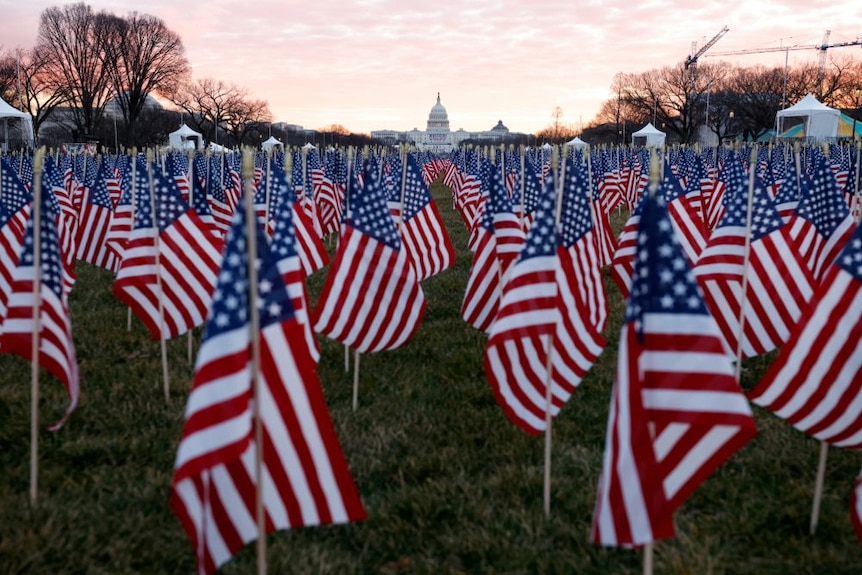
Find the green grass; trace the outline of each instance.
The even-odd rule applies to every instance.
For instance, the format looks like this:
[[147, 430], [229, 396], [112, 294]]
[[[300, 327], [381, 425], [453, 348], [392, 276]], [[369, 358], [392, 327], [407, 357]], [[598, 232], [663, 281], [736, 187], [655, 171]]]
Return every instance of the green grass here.
[[[552, 514], [547, 520], [542, 513], [543, 438], [529, 437], [507, 421], [482, 373], [485, 336], [462, 322], [458, 313], [471, 262], [463, 226], [451, 208], [447, 189], [438, 183], [432, 187], [457, 251], [457, 266], [423, 283], [428, 302], [425, 318], [413, 340], [399, 350], [361, 357], [359, 411], [351, 411], [352, 373], [345, 373], [343, 346], [323, 339], [319, 375], [341, 443], [369, 515], [365, 523], [277, 532], [268, 537], [270, 573], [638, 573], [642, 566], [639, 552], [594, 546], [588, 540], [603, 449], [608, 406], [616, 365], [616, 344], [622, 320], [623, 300], [608, 276], [607, 287], [611, 306], [608, 347], [554, 423]], [[28, 504], [30, 364], [16, 357], [0, 354], [0, 573], [193, 573], [193, 549], [168, 505], [173, 461], [182, 426], [184, 405], [193, 368], [186, 359], [186, 337], [168, 343], [172, 400], [166, 405], [162, 392], [159, 348], [136, 318], [126, 330], [126, 309], [110, 294], [111, 275], [79, 263], [79, 281], [71, 297], [75, 341], [81, 369], [81, 405], [61, 432], [40, 432], [39, 504]], [[849, 521], [848, 499], [861, 463], [858, 454], [830, 449], [818, 534], [807, 534], [819, 444], [772, 415], [755, 408], [759, 434], [697, 490], [676, 514], [677, 538], [655, 545], [656, 573], [860, 573], [862, 552]], [[44, 427], [60, 418], [67, 402], [61, 384], [43, 372], [40, 413]], [[221, 571], [229, 575], [254, 572], [254, 545], [243, 550]], [[743, 387], [750, 389], [762, 375], [769, 359], [759, 358], [745, 363]], [[320, 292], [326, 272], [318, 272], [308, 282], [313, 299]]]

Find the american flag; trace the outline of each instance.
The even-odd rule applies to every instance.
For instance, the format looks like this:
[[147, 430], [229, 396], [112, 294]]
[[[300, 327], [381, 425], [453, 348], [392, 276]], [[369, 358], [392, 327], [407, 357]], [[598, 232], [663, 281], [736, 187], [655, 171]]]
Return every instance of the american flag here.
[[749, 393], [750, 400], [792, 423], [797, 429], [822, 441], [845, 448], [862, 449], [862, 419], [859, 415], [862, 402], [862, 228], [858, 228], [836, 260], [827, 270], [809, 305], [805, 310], [790, 338], [755, 389]]
[[118, 261], [124, 257], [125, 247], [133, 227], [133, 197], [132, 186], [134, 181], [141, 181], [133, 177], [133, 170], [134, 162], [132, 158], [124, 168], [121, 180], [121, 194], [115, 205], [109, 228], [104, 242], [117, 254]]
[[451, 242], [435, 203], [421, 175], [420, 169], [412, 155], [407, 155], [405, 190], [403, 194], [403, 207], [400, 211], [399, 235], [416, 272], [419, 281], [429, 278], [447, 269], [454, 263], [455, 255]]
[[801, 196], [798, 175], [794, 167], [777, 188], [774, 200], [775, 206], [784, 223], [788, 223], [795, 212]]
[[533, 164], [528, 158], [524, 158], [524, 180], [522, 185], [523, 191], [523, 197], [517, 202], [515, 210], [516, 215], [521, 219], [522, 227], [525, 233], [529, 228], [534, 218], [534, 213], [538, 206], [540, 198], [542, 194], [542, 181]]
[[[596, 246], [599, 266], [603, 267], [611, 264], [617, 247], [616, 239], [613, 233], [608, 212], [604, 211], [601, 202], [602, 185], [601, 187], [602, 175], [598, 172], [594, 171], [591, 177], [591, 185], [590, 210], [596, 238]], [[601, 159], [599, 164], [593, 169], [602, 170]], [[588, 169], [592, 167], [588, 162]], [[597, 158], [602, 158], [597, 153]]]
[[610, 406], [603, 465], [593, 519], [592, 541], [605, 546], [637, 546], [674, 535], [673, 513], [717, 467], [757, 433], [749, 404], [735, 379], [731, 358], [724, 350], [720, 332], [705, 307], [700, 291], [676, 239], [666, 206], [661, 198], [644, 198], [632, 287], [619, 344], [618, 368]]
[[[241, 202], [228, 236], [227, 247], [198, 356], [192, 387], [187, 404], [182, 438], [177, 451], [170, 503], [193, 544], [199, 573], [213, 573], [246, 544], [257, 538], [256, 489], [262, 489], [266, 531], [362, 520], [367, 516], [335, 434], [313, 363], [308, 353], [286, 289], [270, 253], [261, 227], [255, 226], [260, 280], [258, 286], [260, 328], [261, 359], [257, 394], [252, 390], [248, 252], [244, 209]], [[256, 449], [252, 404], [257, 403], [262, 427], [262, 482], [257, 478]]]
[[588, 310], [590, 323], [599, 334], [604, 330], [607, 320], [607, 302], [598, 250], [598, 242], [592, 220], [588, 187], [588, 176], [586, 172], [586, 166], [577, 162], [567, 161], [565, 168], [565, 177], [562, 188], [562, 246], [566, 252], [561, 253], [561, 264], [567, 276], [572, 278], [573, 287], [579, 293], [584, 309]]
[[68, 195], [64, 187], [62, 175], [51, 157], [46, 155], [42, 173], [42, 193], [47, 194], [53, 206], [57, 206], [59, 213], [55, 214], [60, 245], [60, 253], [64, 266], [64, 293], [68, 294], [71, 290], [75, 280], [76, 244], [78, 214], [74, 212]]
[[339, 227], [343, 209], [343, 203], [344, 199], [340, 189], [334, 183], [331, 179], [327, 177], [319, 153], [315, 150], [310, 150], [308, 157], [308, 163], [307, 167], [312, 179], [313, 196], [320, 219], [321, 227], [324, 235], [337, 232]]
[[[548, 409], [554, 417], [566, 402], [603, 349], [605, 342], [585, 319], [587, 315], [579, 306], [579, 301], [572, 291], [571, 278], [565, 276], [559, 262], [561, 241], [555, 220], [556, 205], [552, 178], [548, 178], [545, 191], [519, 257], [512, 269], [510, 278], [503, 290], [499, 312], [491, 328], [485, 354], [485, 371], [499, 404], [510, 419], [527, 433], [536, 434], [546, 431], [546, 413]], [[547, 405], [546, 394], [549, 381], [548, 366], [549, 352], [551, 356], [551, 406]]]
[[8, 299], [12, 284], [12, 273], [19, 260], [26, 230], [30, 216], [30, 195], [15, 175], [14, 169], [4, 157], [0, 157], [0, 209], [0, 322], [5, 317]]
[[[47, 194], [40, 194], [40, 208], [37, 221], [36, 217], [29, 217], [23, 243], [23, 247], [17, 264], [11, 271], [11, 280], [7, 307], [0, 336], [0, 348], [5, 353], [13, 353], [29, 361], [32, 357], [32, 335], [35, 329], [39, 331], [39, 364], [61, 381], [70, 397], [70, 403], [62, 419], [50, 429], [59, 429], [77, 405], [79, 394], [79, 372], [71, 330], [71, 324], [68, 306], [63, 290], [62, 280], [63, 266], [60, 256], [58, 235]], [[34, 286], [37, 272], [40, 278], [39, 307], [37, 325], [33, 322]], [[35, 237], [37, 225], [40, 241], [40, 270], [35, 269]]]
[[294, 219], [295, 212], [294, 207], [296, 203], [293, 194], [281, 194], [274, 215], [274, 228], [272, 236], [272, 250], [278, 267], [292, 303], [297, 322], [302, 326], [310, 355], [315, 363], [319, 362], [320, 352], [319, 345], [309, 315], [309, 300], [305, 283], [306, 274], [297, 249], [298, 241], [296, 235]]
[[82, 205], [78, 222], [76, 239], [77, 251], [76, 258], [111, 271], [116, 272], [119, 262], [116, 254], [105, 242], [114, 208], [107, 185], [108, 171], [103, 163], [90, 187], [85, 189], [85, 200]]
[[352, 182], [347, 195], [348, 209], [343, 220], [335, 259], [327, 276], [316, 310], [315, 331], [340, 342], [362, 353], [368, 353], [397, 348], [408, 340], [417, 329], [424, 314], [426, 303], [421, 287], [386, 206], [385, 194], [376, 176], [366, 164], [364, 175], [364, 187], [360, 190], [357, 181]]
[[189, 196], [190, 184], [188, 176], [188, 164], [186, 155], [176, 152], [172, 152], [167, 155], [166, 162], [168, 172], [175, 182], [182, 195], [183, 200], [188, 204]]
[[[743, 357], [756, 356], [780, 347], [789, 337], [814, 291], [814, 281], [804, 262], [790, 240], [789, 231], [782, 221], [759, 177], [753, 190], [748, 269], [744, 267], [748, 193], [725, 197], [725, 213], [693, 271], [705, 293], [708, 305], [724, 337], [729, 352], [735, 355], [739, 346], [740, 312], [744, 306], [744, 332], [741, 344]], [[742, 285], [743, 275], [747, 276], [747, 287], [743, 302]]]
[[802, 182], [802, 196], [795, 213], [788, 223], [792, 241], [804, 258], [816, 281], [821, 281], [823, 274], [846, 243], [856, 226], [845, 201], [838, 188], [832, 171], [827, 161], [820, 153], [814, 159], [812, 177]]
[[700, 214], [700, 187], [691, 193], [686, 193], [675, 175], [666, 167], [662, 183], [661, 190], [682, 248], [692, 266], [696, 263], [707, 243], [708, 234], [705, 223]]
[[729, 151], [724, 158], [720, 175], [713, 188], [707, 208], [707, 226], [712, 230], [719, 224], [724, 212], [725, 197], [745, 192], [748, 188], [747, 179], [742, 160], [736, 152]]
[[637, 236], [641, 217], [643, 200], [641, 199], [637, 204], [627, 220], [617, 241], [617, 245], [611, 265], [611, 274], [614, 281], [617, 285], [624, 300], [629, 298], [631, 281], [637, 244]]
[[308, 214], [302, 207], [299, 200], [291, 190], [291, 186], [283, 167], [275, 164], [272, 168], [272, 184], [274, 188], [274, 196], [278, 198], [288, 198], [292, 209], [293, 229], [296, 239], [295, 247], [302, 263], [303, 272], [305, 277], [321, 269], [329, 263], [329, 255], [319, 235], [314, 228], [313, 222]]
[[[206, 230], [196, 212], [186, 205], [172, 178], [153, 173], [153, 190], [149, 189], [148, 166], [139, 159], [137, 167], [138, 185], [136, 191], [135, 222], [113, 288], [114, 294], [131, 308], [146, 325], [154, 339], [175, 337], [203, 323], [221, 259], [221, 243]], [[159, 299], [161, 295], [163, 314], [159, 314]]]
[[[560, 314], [556, 276], [558, 267], [557, 250], [560, 240], [556, 229], [554, 195], [550, 189], [542, 199], [533, 225], [528, 233], [520, 255], [512, 268], [509, 281], [503, 289], [496, 318], [491, 326], [485, 352], [485, 371], [498, 403], [510, 419], [528, 433], [538, 433], [545, 429], [545, 415], [547, 408], [556, 416], [563, 401], [553, 402], [547, 407], [545, 391], [548, 385], [548, 356], [552, 353], [553, 337]], [[564, 392], [558, 389], [558, 394], [564, 395], [563, 402], [571, 393], [571, 387]]]
[[501, 177], [497, 177], [491, 187], [475, 230], [475, 247], [469, 276], [461, 309], [461, 317], [469, 324], [482, 331], [488, 331], [497, 313], [501, 290], [506, 280], [508, 269], [517, 257], [523, 243], [524, 233], [517, 218], [513, 214], [510, 201], [506, 196]]
[[0, 203], [11, 217], [9, 223], [22, 237], [29, 218], [29, 209], [32, 198], [30, 193], [17, 178], [13, 166], [6, 158], [0, 157], [0, 192]]
[[612, 167], [612, 162], [608, 150], [595, 152], [596, 173], [598, 176], [598, 187], [597, 192], [601, 210], [605, 214], [609, 214], [620, 205], [623, 203], [623, 190], [619, 172]]
[[216, 228], [224, 234], [230, 226], [236, 203], [237, 192], [234, 188], [233, 181], [229, 174], [222, 173], [230, 170], [225, 164], [223, 156], [214, 156], [210, 158], [209, 182], [208, 191], [211, 211]]

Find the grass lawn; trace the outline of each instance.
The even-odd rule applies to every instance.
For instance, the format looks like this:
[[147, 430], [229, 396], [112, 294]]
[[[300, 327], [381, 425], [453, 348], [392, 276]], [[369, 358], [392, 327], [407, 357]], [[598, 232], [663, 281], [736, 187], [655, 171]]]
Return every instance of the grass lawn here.
[[[270, 573], [638, 573], [642, 567], [639, 552], [596, 546], [589, 540], [624, 303], [608, 274], [606, 283], [611, 309], [606, 350], [554, 423], [552, 514], [547, 520], [542, 511], [543, 438], [529, 437], [507, 421], [482, 373], [485, 335], [464, 324], [458, 312], [471, 265], [466, 233], [449, 200], [449, 190], [438, 182], [431, 186], [458, 254], [455, 267], [423, 283], [429, 306], [415, 338], [401, 349], [362, 357], [358, 411], [351, 411], [352, 373], [345, 373], [343, 346], [323, 339], [319, 373], [335, 427], [370, 518], [362, 523], [278, 532], [268, 537]], [[111, 293], [111, 274], [79, 263], [79, 279], [70, 301], [82, 385], [81, 402], [64, 429], [54, 434], [43, 429], [61, 417], [67, 401], [62, 385], [42, 372], [39, 497], [36, 508], [29, 505], [30, 363], [6, 354], [0, 360], [0, 573], [193, 573], [193, 548], [168, 505], [171, 476], [193, 365], [188, 362], [185, 336], [169, 342], [171, 403], [163, 398], [159, 349], [136, 318], [128, 331], [126, 309]], [[851, 526], [848, 500], [862, 461], [857, 453], [830, 449], [818, 531], [811, 537], [808, 526], [819, 444], [764, 410], [754, 408], [760, 434], [699, 488], [676, 514], [677, 537], [655, 545], [656, 573], [730, 573], [821, 574], [862, 572], [862, 549]], [[252, 573], [255, 565], [254, 546], [249, 545], [222, 569], [225, 574]], [[744, 363], [743, 387], [750, 390], [762, 375], [770, 358], [757, 358]], [[309, 279], [312, 301], [320, 292], [326, 270]]]

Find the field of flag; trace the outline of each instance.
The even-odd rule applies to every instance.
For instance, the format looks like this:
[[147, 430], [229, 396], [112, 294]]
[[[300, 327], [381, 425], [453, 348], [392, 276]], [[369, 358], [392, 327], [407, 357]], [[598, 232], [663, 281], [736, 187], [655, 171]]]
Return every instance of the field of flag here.
[[[639, 572], [642, 554], [627, 547], [653, 543], [657, 572], [856, 573], [862, 565], [862, 486], [857, 488], [862, 440], [862, 234], [856, 227], [858, 151], [837, 146], [794, 150], [671, 150], [660, 160], [643, 150], [567, 151], [562, 160], [534, 149], [523, 155], [462, 150], [446, 159], [420, 155], [299, 151], [275, 156], [182, 156], [3, 158], [0, 187], [0, 341], [0, 572], [250, 572], [257, 561], [254, 542], [264, 530], [268, 570], [275, 573]], [[30, 432], [33, 290], [40, 288], [40, 410], [38, 498], [33, 499]], [[816, 534], [808, 533], [820, 442], [830, 444]], [[255, 483], [261, 472], [266, 490], [258, 502]]]

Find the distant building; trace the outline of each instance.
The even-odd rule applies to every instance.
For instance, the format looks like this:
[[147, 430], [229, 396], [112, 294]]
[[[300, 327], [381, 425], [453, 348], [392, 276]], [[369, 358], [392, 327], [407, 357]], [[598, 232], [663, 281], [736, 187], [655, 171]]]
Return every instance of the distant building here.
[[416, 128], [408, 131], [397, 131], [389, 129], [371, 131], [371, 137], [386, 144], [393, 145], [404, 143], [413, 144], [420, 150], [438, 153], [448, 153], [467, 140], [489, 144], [501, 143], [524, 136], [524, 134], [510, 132], [501, 120], [489, 130], [478, 132], [469, 132], [462, 129], [451, 132], [447, 109], [442, 105], [439, 92], [436, 102], [431, 109], [428, 118], [425, 132]]

